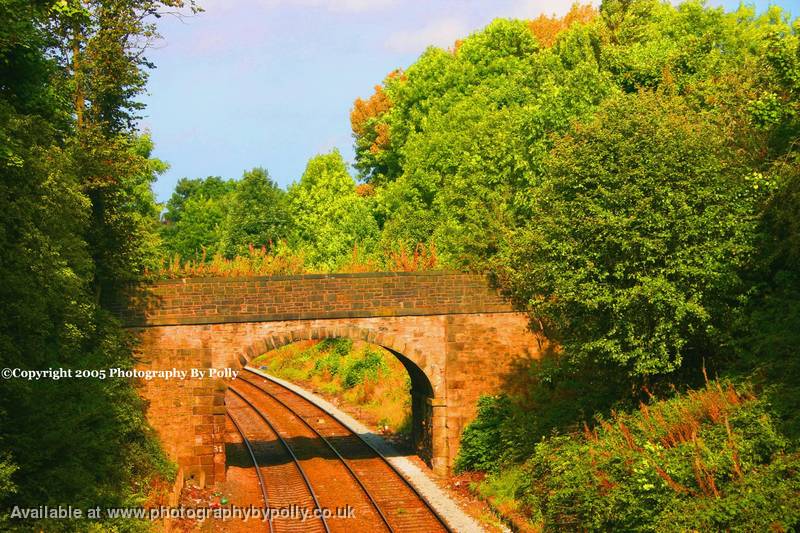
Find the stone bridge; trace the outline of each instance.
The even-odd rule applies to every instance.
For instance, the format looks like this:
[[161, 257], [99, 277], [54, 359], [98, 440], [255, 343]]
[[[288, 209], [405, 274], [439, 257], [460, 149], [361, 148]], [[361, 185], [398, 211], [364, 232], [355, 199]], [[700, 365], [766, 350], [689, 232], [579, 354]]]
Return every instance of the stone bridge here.
[[[439, 473], [446, 473], [454, 461], [463, 427], [474, 417], [476, 401], [481, 394], [496, 392], [516, 359], [538, 358], [542, 342], [528, 330], [526, 316], [516, 312], [480, 275], [434, 272], [416, 273], [378, 273], [237, 278], [202, 278], [162, 281], [141, 287], [116, 309], [126, 327], [138, 334], [137, 368], [145, 370], [240, 368], [262, 353], [299, 340], [345, 337], [377, 344], [392, 352], [409, 371], [412, 387], [413, 438], [419, 454]], [[180, 380], [142, 380], [141, 394], [149, 402], [148, 417], [170, 455], [189, 476], [199, 476], [209, 483], [225, 479], [225, 419], [224, 392], [230, 379], [222, 376]]]

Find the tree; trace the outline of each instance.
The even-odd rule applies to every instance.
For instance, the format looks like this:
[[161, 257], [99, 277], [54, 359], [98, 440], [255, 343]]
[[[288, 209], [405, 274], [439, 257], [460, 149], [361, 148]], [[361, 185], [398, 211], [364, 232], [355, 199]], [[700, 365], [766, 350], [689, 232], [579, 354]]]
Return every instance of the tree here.
[[[5, 368], [33, 369], [130, 367], [133, 363], [131, 341], [104, 307], [104, 300], [143, 270], [158, 246], [155, 232], [158, 210], [149, 185], [165, 164], [150, 158], [151, 141], [135, 133], [126, 119], [142, 86], [127, 81], [129, 75], [139, 76], [144, 65], [133, 48], [149, 20], [141, 2], [1, 1], [0, 6], [0, 163], [0, 276], [5, 280], [0, 290], [0, 365]], [[0, 508], [47, 505], [118, 506], [140, 503], [140, 490], [154, 476], [170, 470], [146, 421], [142, 404], [131, 384], [124, 380], [33, 380], [0, 380]], [[13, 528], [55, 531], [75, 526], [67, 523], [27, 523]], [[91, 47], [108, 52], [102, 61], [81, 61]], [[133, 26], [121, 34], [115, 29], [124, 17]], [[97, 35], [116, 35], [113, 47]], [[118, 83], [118, 98], [112, 98], [110, 83]], [[126, 16], [132, 12], [143, 17], [137, 23]], [[69, 58], [75, 49], [80, 59]]]
[[286, 200], [286, 194], [270, 179], [266, 170], [261, 167], [246, 172], [237, 184], [230, 208], [221, 231], [220, 248], [226, 256], [245, 255], [249, 247], [273, 246], [291, 237], [292, 223]]
[[496, 20], [483, 30], [463, 39], [453, 52], [430, 48], [402, 74], [392, 73], [368, 103], [357, 101], [352, 117], [356, 146], [356, 165], [364, 179], [377, 186], [377, 208], [384, 246], [400, 241], [408, 245], [432, 241], [444, 262], [458, 268], [481, 269], [498, 248], [503, 229], [514, 224], [509, 207], [520, 185], [531, 179], [548, 147], [550, 133], [566, 130], [570, 119], [590, 112], [612, 89], [600, 70], [591, 44], [592, 28], [576, 21], [564, 32], [557, 47], [542, 49], [528, 24], [521, 21]]
[[218, 176], [209, 176], [204, 179], [200, 178], [196, 179], [181, 178], [176, 185], [175, 190], [166, 204], [163, 219], [167, 224], [176, 223], [180, 221], [185, 209], [185, 203], [189, 200], [193, 198], [201, 197], [205, 199], [219, 199], [224, 197], [235, 190], [235, 182], [232, 180], [225, 180]]
[[211, 258], [220, 250], [219, 246], [222, 239], [222, 227], [226, 219], [232, 196], [236, 187], [236, 182], [213, 176], [202, 179], [191, 179], [182, 178], [178, 183], [174, 192], [166, 205], [161, 232], [164, 242], [164, 248], [168, 254], [176, 254], [185, 259], [197, 259], [205, 252], [207, 258]]
[[678, 98], [645, 92], [609, 100], [589, 122], [576, 124], [570, 133], [559, 138], [546, 160], [542, 181], [529, 194], [523, 213], [528, 222], [509, 237], [508, 267], [500, 267], [505, 286], [550, 338], [561, 345], [570, 358], [616, 364], [639, 376], [675, 371], [687, 356], [710, 356], [718, 343], [730, 308], [745, 289], [739, 273], [753, 256], [759, 183], [736, 159], [723, 130]]
[[354, 246], [358, 246], [360, 250], [369, 252], [374, 248], [378, 234], [378, 228], [368, 199], [356, 194], [356, 184], [347, 171], [345, 163], [337, 149], [328, 154], [319, 155], [309, 160], [301, 180], [290, 187], [288, 195], [294, 221], [298, 234], [299, 247], [306, 252], [308, 260], [312, 265], [325, 269], [333, 269], [352, 253]]

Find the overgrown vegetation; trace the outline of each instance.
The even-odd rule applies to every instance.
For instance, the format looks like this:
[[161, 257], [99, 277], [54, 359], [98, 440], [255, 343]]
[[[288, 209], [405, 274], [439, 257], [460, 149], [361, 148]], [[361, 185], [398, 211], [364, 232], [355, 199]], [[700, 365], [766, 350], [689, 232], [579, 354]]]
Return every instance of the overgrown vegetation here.
[[[181, 1], [33, 1], [2, 0], [0, 4], [0, 205], [0, 367], [28, 370], [59, 369], [128, 368], [133, 365], [132, 341], [103, 305], [124, 284], [137, 278], [158, 258], [157, 207], [150, 185], [166, 165], [150, 157], [152, 142], [134, 129], [148, 64], [138, 47], [155, 36], [154, 15], [183, 6]], [[128, 520], [106, 521], [92, 525], [61, 520], [10, 520], [7, 515], [14, 506], [26, 508], [69, 506], [80, 509], [142, 505], [173, 472], [145, 419], [144, 408], [131, 382], [119, 379], [8, 379], [0, 380], [0, 526], [3, 530], [38, 531], [133, 530], [150, 528], [147, 523]]]
[[[755, 529], [790, 530], [797, 527], [797, 513], [789, 500], [798, 496], [794, 454], [797, 446], [798, 254], [798, 75], [800, 64], [798, 29], [777, 7], [759, 16], [745, 6], [732, 14], [689, 1], [677, 6], [645, 0], [603, 3], [598, 13], [576, 7], [564, 20], [543, 19], [529, 25], [502, 20], [459, 42], [454, 51], [429, 50], [405, 72], [389, 76], [374, 98], [387, 105], [362, 106], [357, 144], [360, 169], [375, 187], [378, 203], [399, 195], [383, 231], [432, 238], [446, 263], [488, 268], [502, 289], [530, 314], [532, 327], [552, 341], [552, 354], [512, 374], [502, 396], [482, 399], [478, 418], [464, 432], [458, 467], [490, 470], [494, 474], [475, 490], [502, 500], [511, 513], [521, 511], [548, 530]], [[631, 444], [596, 420], [610, 420], [628, 427], [646, 418], [636, 407], [644, 400], [667, 421], [665, 409], [690, 409], [699, 398], [711, 398], [713, 386], [700, 395], [703, 368], [763, 392], [734, 403], [727, 423], [701, 416], [688, 443], [667, 445], [645, 429], [631, 433]], [[422, 197], [431, 216], [423, 225], [402, 210]], [[748, 466], [724, 463], [728, 434]], [[600, 432], [591, 440], [576, 432], [584, 423]], [[649, 443], [669, 450], [641, 451]], [[643, 475], [649, 489], [634, 484]]]
[[[695, 1], [605, 0], [598, 9], [576, 6], [564, 17], [495, 21], [446, 50], [430, 47], [408, 69], [392, 71], [351, 113], [357, 180], [336, 151], [312, 157], [299, 180], [284, 192], [261, 167], [246, 172], [238, 182], [217, 177], [181, 180], [161, 219], [149, 185], [167, 166], [151, 157], [152, 143], [133, 129], [148, 65], [137, 46], [156, 37], [151, 17], [181, 1], [36, 1], [0, 0], [0, 162], [0, 244], [1, 250], [0, 357], [5, 368], [131, 366], [131, 344], [102, 304], [127, 282], [157, 277], [228, 276], [448, 268], [487, 272], [552, 344], [544, 358], [512, 372], [501, 395], [481, 400], [478, 417], [465, 431], [457, 467], [492, 473], [476, 490], [506, 512], [549, 530], [792, 530], [800, 528], [797, 457], [800, 429], [800, 25], [775, 6], [760, 14], [745, 6], [731, 13]], [[148, 487], [170, 472], [144, 421], [143, 409], [129, 383], [114, 381], [2, 381], [0, 389], [0, 505], [116, 506], [141, 502]], [[389, 405], [388, 426], [402, 428], [408, 400], [389, 391], [408, 391], [407, 375], [387, 353], [338, 340], [273, 353], [264, 363], [272, 373], [338, 393], [365, 410]], [[46, 523], [42, 530], [70, 528], [70, 523]]]
[[532, 456], [522, 464], [491, 475], [479, 490], [497, 505], [513, 510], [525, 509], [530, 521], [550, 530], [588, 529], [593, 530], [666, 531], [682, 530], [715, 531], [794, 530], [800, 521], [800, 508], [797, 498], [800, 483], [800, 455], [789, 451], [789, 442], [779, 431], [766, 401], [729, 383], [716, 381], [671, 399], [642, 403], [637, 411], [613, 413], [608, 419], [599, 416], [595, 425], [580, 432], [541, 439]]
[[[292, 275], [331, 272], [324, 266], [311, 266], [302, 252], [294, 251], [283, 242], [273, 248], [249, 246], [246, 252], [229, 258], [220, 253], [215, 254], [209, 261], [204, 253], [198, 260], [183, 260], [178, 254], [169, 259], [162, 259], [160, 264], [152, 270], [145, 269], [144, 279], [170, 279], [196, 277], [229, 277], [283, 275]], [[356, 244], [350, 256], [340, 260], [334, 272], [347, 273], [370, 272], [411, 272], [435, 270], [440, 268], [437, 257], [435, 247], [418, 244], [411, 251], [402, 243], [392, 249], [387, 249], [381, 255], [373, 254], [365, 257]]]
[[286, 379], [343, 400], [345, 408], [358, 413], [359, 417], [395, 434], [407, 435], [410, 431], [410, 379], [406, 370], [396, 357], [381, 347], [343, 338], [318, 341], [303, 341], [266, 353], [251, 363], [278, 377]]

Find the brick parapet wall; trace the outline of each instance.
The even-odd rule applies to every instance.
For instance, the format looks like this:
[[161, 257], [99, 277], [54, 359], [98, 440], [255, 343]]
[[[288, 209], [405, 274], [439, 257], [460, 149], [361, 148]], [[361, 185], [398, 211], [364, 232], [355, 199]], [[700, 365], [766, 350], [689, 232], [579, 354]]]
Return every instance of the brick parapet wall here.
[[417, 316], [513, 312], [511, 305], [492, 289], [483, 275], [446, 272], [422, 272], [418, 273], [374, 273], [228, 278], [193, 278], [153, 282], [129, 291], [125, 300], [115, 307], [125, 326], [148, 326], [179, 325], [396, 316]]

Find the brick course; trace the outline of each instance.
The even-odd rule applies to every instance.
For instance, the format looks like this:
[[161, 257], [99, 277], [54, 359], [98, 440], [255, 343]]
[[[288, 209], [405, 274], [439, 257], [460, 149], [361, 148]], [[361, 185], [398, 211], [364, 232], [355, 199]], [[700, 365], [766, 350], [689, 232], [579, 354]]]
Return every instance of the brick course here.
[[115, 305], [117, 313], [128, 326], [197, 324], [319, 319], [324, 318], [362, 318], [380, 316], [415, 316], [496, 312], [509, 312], [513, 309], [497, 292], [491, 289], [481, 275], [441, 272], [418, 273], [379, 273], [284, 276], [241, 278], [195, 278], [157, 282], [130, 290], [127, 299]]

